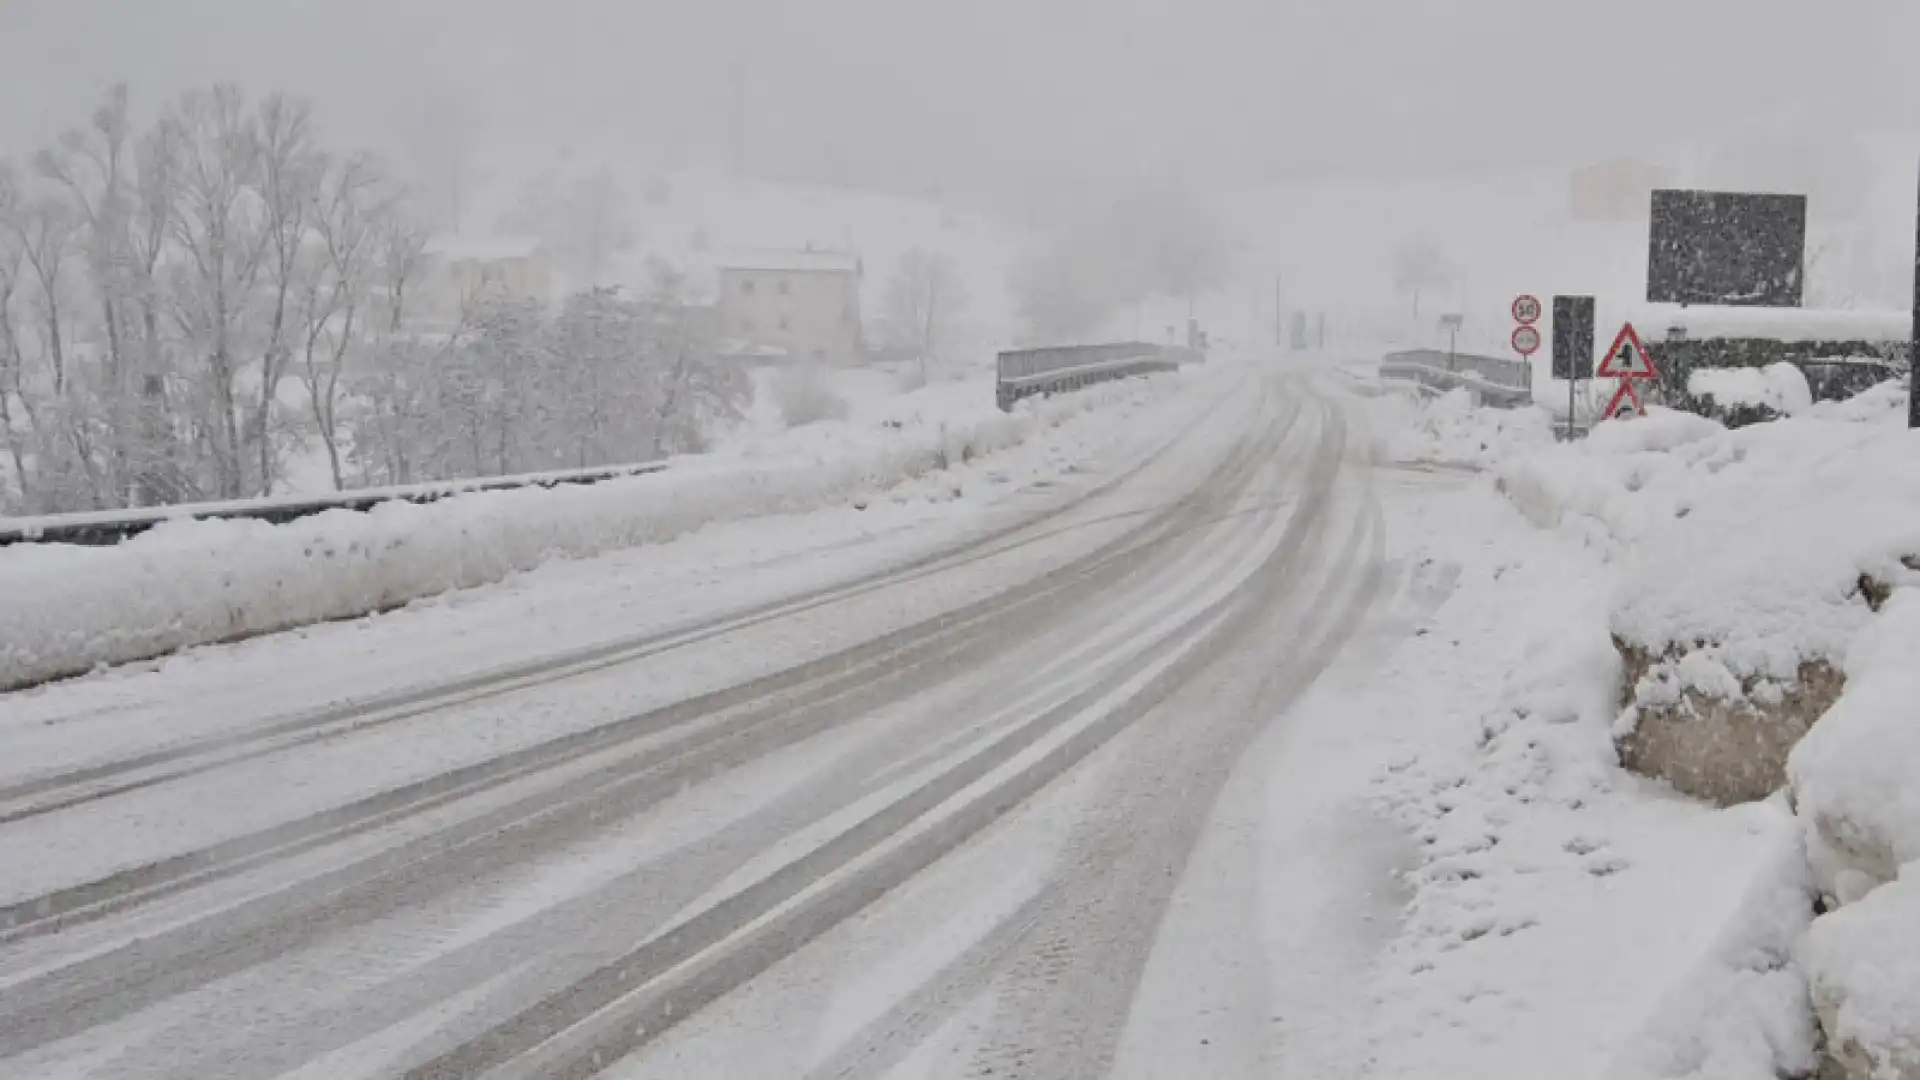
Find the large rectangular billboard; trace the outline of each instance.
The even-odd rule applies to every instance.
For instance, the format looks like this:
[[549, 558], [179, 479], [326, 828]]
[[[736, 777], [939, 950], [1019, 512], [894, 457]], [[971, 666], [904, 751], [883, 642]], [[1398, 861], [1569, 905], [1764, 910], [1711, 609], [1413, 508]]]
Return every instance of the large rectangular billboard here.
[[1648, 302], [1763, 307], [1800, 307], [1803, 294], [1807, 204], [1806, 196], [1661, 189], [1652, 193], [1647, 286]]

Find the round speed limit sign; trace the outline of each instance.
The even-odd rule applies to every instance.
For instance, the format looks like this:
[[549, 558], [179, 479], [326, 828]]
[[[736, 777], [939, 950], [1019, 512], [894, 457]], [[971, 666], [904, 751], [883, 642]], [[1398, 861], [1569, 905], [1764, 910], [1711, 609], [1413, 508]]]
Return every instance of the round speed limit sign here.
[[1541, 347], [1541, 335], [1536, 327], [1529, 325], [1521, 325], [1514, 330], [1511, 336], [1511, 347], [1523, 357], [1529, 357]]
[[1542, 314], [1542, 306], [1539, 299], [1531, 295], [1522, 294], [1514, 299], [1511, 309], [1513, 319], [1524, 326], [1528, 326], [1538, 321]]

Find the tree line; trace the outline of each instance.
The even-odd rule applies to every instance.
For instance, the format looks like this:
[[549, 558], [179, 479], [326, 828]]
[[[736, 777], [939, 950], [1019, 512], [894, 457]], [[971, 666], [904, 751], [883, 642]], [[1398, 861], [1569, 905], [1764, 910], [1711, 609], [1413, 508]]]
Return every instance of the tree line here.
[[469, 290], [452, 325], [421, 318], [419, 296], [436, 267], [408, 192], [372, 155], [327, 148], [308, 102], [277, 93], [252, 102], [235, 86], [187, 91], [147, 124], [136, 124], [125, 87], [111, 89], [88, 122], [26, 160], [0, 163], [0, 513], [49, 513], [273, 494], [296, 463], [320, 458], [335, 489], [632, 461], [697, 447], [710, 423], [738, 414], [751, 384], [714, 355], [712, 329], [663, 265], [637, 294], [596, 286], [558, 308], [479, 287]]

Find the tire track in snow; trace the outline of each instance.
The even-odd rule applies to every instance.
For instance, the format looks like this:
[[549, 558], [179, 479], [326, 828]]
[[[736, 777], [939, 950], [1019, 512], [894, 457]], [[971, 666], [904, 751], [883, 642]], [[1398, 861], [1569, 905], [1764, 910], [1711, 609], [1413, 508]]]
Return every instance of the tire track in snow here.
[[[492, 1074], [565, 1078], [591, 1076], [667, 1031], [852, 916], [1013, 810], [1136, 722], [1234, 645], [1260, 612], [1259, 593], [1228, 592], [1120, 666], [1125, 669], [861, 822], [783, 869], [592, 973], [487, 1033], [408, 1071], [408, 1080], [436, 1080]], [[1330, 492], [1317, 483], [1290, 516], [1280, 542], [1259, 567], [1265, 576], [1296, 558]], [[1094, 716], [1032, 762], [936, 821], [933, 812], [1091, 709]], [[1325, 476], [1336, 471], [1345, 436], [1342, 418], [1331, 415], [1312, 470]], [[920, 822], [924, 830], [887, 850], [885, 845]], [[1143, 667], [1153, 674], [1133, 690]], [[868, 859], [856, 872], [838, 872]]]
[[[1056, 505], [957, 544], [847, 582], [839, 582], [685, 626], [646, 633], [489, 670], [455, 680], [421, 686], [267, 722], [247, 730], [210, 735], [100, 763], [0, 786], [0, 825], [56, 812], [261, 756], [657, 656], [719, 637], [959, 568], [1057, 536], [1059, 531], [1035, 532], [1036, 528], [1059, 518], [1135, 478], [1209, 417], [1206, 409], [1191, 422], [1116, 475]], [[7, 911], [0, 908], [0, 928], [9, 925]]]
[[737, 718], [725, 738], [706, 738], [637, 778], [631, 763], [610, 766], [609, 788], [584, 799], [576, 788], [538, 798], [479, 824], [463, 848], [441, 837], [372, 868], [384, 874], [346, 883], [325, 882], [291, 907], [287, 897], [268, 897], [264, 907], [220, 915], [11, 987], [0, 1020], [0, 1055], [16, 1054], [267, 960], [324, 935], [416, 902], [448, 886], [447, 877], [486, 868], [488, 857], [505, 866], [545, 840], [578, 834], [598, 820], [631, 814], [693, 781], [777, 746], [768, 739], [753, 740], [755, 729], [777, 720], [783, 727], [782, 746], [844, 719], [846, 698], [880, 700], [903, 689], [899, 675], [946, 652], [979, 648], [982, 657], [1007, 644], [1007, 633], [992, 617], [1029, 605], [1042, 614], [1051, 602], [1094, 591], [1124, 577], [1150, 553], [1165, 550], [1180, 537], [1179, 526], [1207, 509], [1206, 495], [1247, 468], [1255, 453], [1241, 452], [1197, 493], [1113, 544], [1027, 588], [1008, 593], [967, 622], [950, 615], [921, 637], [936, 642], [917, 655], [908, 650], [926, 641], [890, 642], [868, 651], [871, 663], [854, 673], [842, 667], [811, 703], [812, 715], [789, 701]]

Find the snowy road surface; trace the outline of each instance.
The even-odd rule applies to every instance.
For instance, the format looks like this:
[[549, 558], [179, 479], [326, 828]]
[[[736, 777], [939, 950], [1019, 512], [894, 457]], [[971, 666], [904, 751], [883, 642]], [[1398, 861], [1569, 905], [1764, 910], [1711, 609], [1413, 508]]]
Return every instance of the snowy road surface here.
[[[1259, 737], [1343, 650], [1388, 586], [1364, 424], [1346, 399], [1311, 376], [1247, 370], [1223, 377], [1140, 441], [1140, 451], [1018, 500], [941, 546], [827, 581], [744, 564], [738, 576], [791, 582], [784, 599], [721, 586], [704, 616], [585, 641], [520, 640], [520, 657], [446, 683], [433, 661], [457, 636], [400, 656], [342, 661], [325, 633], [254, 641], [210, 662], [153, 672], [113, 695], [65, 687], [0, 708], [0, 827], [0, 1077], [958, 1077], [1235, 1076], [1259, 1071], [1274, 1034], [1258, 958], [1260, 869], [1227, 791]], [[412, 624], [461, 634], [457, 606]]]

